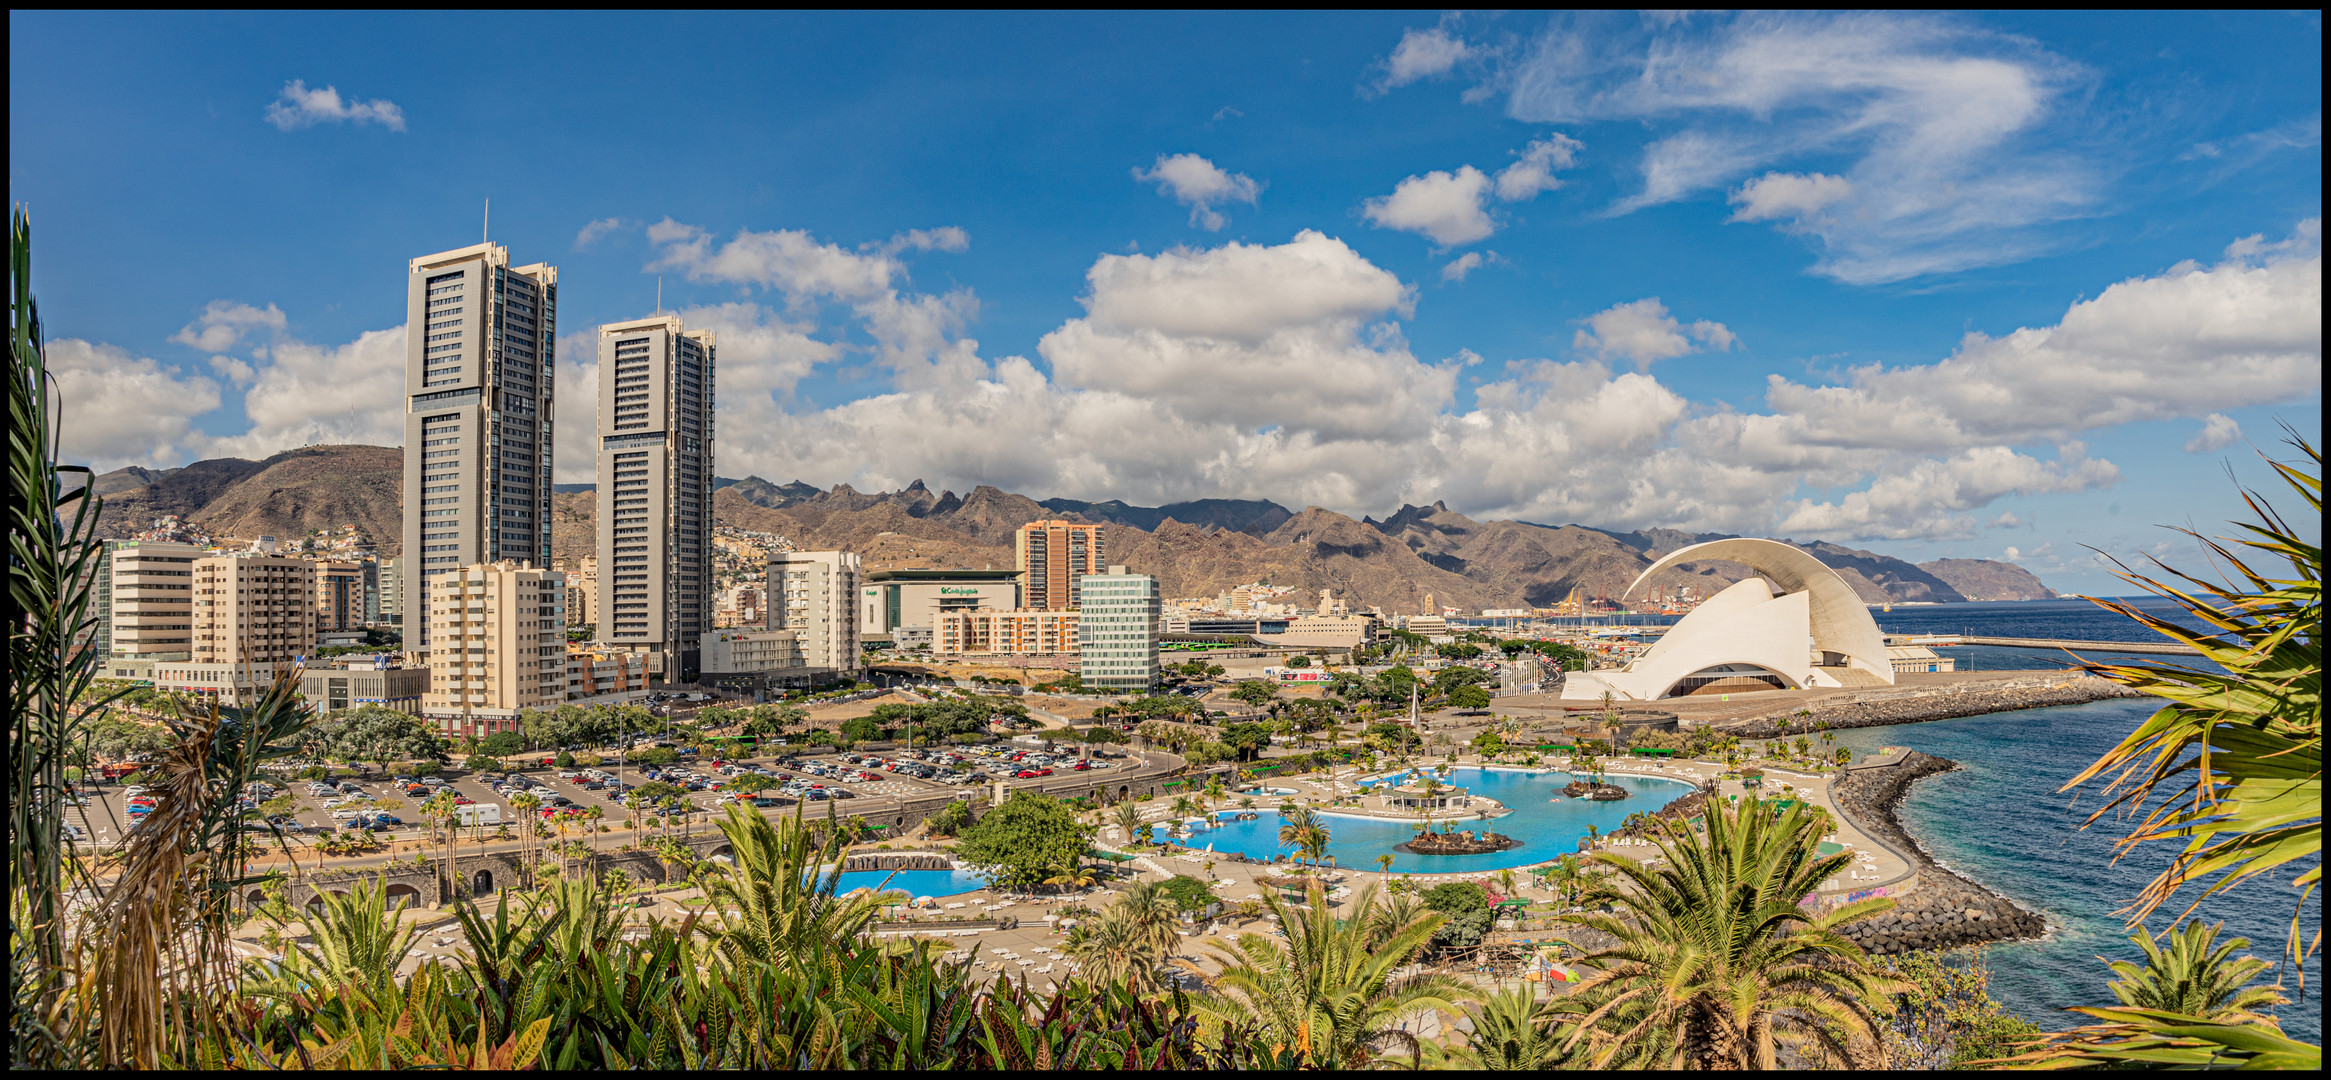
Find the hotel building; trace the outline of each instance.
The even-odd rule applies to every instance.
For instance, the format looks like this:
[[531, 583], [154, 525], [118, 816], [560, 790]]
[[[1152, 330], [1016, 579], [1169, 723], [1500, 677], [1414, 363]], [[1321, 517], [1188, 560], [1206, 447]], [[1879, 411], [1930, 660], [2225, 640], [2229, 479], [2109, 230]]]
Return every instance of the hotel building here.
[[508, 561], [546, 567], [550, 562], [556, 269], [546, 264], [511, 267], [507, 248], [489, 242], [410, 260], [408, 281], [404, 497], [401, 602], [407, 616], [404, 648], [425, 657], [433, 647], [428, 631], [435, 608], [428, 583], [451, 569]]
[[430, 578], [425, 628], [431, 639], [429, 687], [422, 704], [422, 717], [451, 735], [483, 735], [516, 730], [521, 710], [557, 705], [566, 698], [568, 679], [564, 633], [565, 581], [559, 572], [532, 568], [521, 562], [508, 560], [442, 572]]
[[711, 509], [713, 485], [714, 336], [709, 330], [687, 331], [679, 316], [662, 315], [600, 326], [598, 336], [597, 491], [598, 642], [649, 656], [649, 670], [675, 682], [699, 670], [699, 635], [711, 629], [714, 581]]

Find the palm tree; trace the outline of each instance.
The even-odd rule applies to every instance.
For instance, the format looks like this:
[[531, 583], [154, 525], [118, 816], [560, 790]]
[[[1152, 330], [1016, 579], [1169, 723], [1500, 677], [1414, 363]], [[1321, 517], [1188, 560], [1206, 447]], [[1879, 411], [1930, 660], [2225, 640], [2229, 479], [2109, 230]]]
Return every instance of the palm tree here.
[[1131, 802], [1120, 802], [1112, 811], [1112, 822], [1125, 831], [1129, 841], [1142, 822], [1140, 811]]
[[1183, 819], [1195, 815], [1198, 811], [1198, 804], [1188, 795], [1177, 796], [1171, 807], [1172, 814], [1178, 819]]
[[1436, 1057], [1447, 1067], [1488, 1071], [1537, 1070], [1556, 1067], [1565, 1061], [1562, 1036], [1548, 1011], [1542, 1009], [1529, 988], [1502, 990], [1468, 1012], [1473, 1024], [1463, 1046], [1441, 1050], [1428, 1043], [1427, 1062]]
[[732, 802], [719, 826], [731, 844], [733, 862], [709, 882], [707, 890], [720, 914], [719, 947], [730, 960], [779, 965], [807, 956], [827, 954], [857, 937], [885, 903], [896, 903], [902, 892], [871, 892], [848, 898], [835, 897], [840, 875], [823, 870], [840, 857], [839, 837], [829, 832], [820, 844], [802, 821], [798, 806], [794, 815], [777, 821]]
[[1221, 974], [1210, 981], [1215, 994], [1192, 1003], [1202, 1014], [1219, 1024], [1259, 1023], [1268, 1038], [1308, 1067], [1350, 1068], [1368, 1065], [1388, 1043], [1404, 1043], [1411, 1054], [1419, 1053], [1417, 1037], [1397, 1027], [1401, 1019], [1427, 1009], [1456, 1011], [1462, 1002], [1480, 1000], [1477, 989], [1446, 974], [1421, 974], [1395, 979], [1392, 973], [1428, 942], [1445, 917], [1426, 911], [1381, 937], [1368, 931], [1369, 917], [1377, 908], [1377, 891], [1373, 883], [1360, 893], [1350, 918], [1335, 917], [1319, 884], [1311, 884], [1304, 909], [1298, 910], [1271, 894], [1264, 899], [1285, 933], [1285, 941], [1251, 933], [1217, 944]]
[[1285, 814], [1285, 820], [1278, 833], [1278, 841], [1282, 846], [1295, 847], [1305, 858], [1314, 858], [1327, 847], [1328, 832], [1318, 814], [1307, 806], [1298, 806]]
[[1176, 930], [1179, 914], [1171, 898], [1165, 891], [1161, 882], [1139, 882], [1129, 889], [1111, 906], [1138, 928], [1147, 947], [1161, 957], [1172, 956], [1179, 941], [1179, 935]]
[[1379, 867], [1380, 873], [1389, 873], [1390, 868], [1394, 860], [1394, 856], [1388, 853], [1378, 855], [1376, 861]]
[[[1753, 795], [1734, 808], [1711, 802], [1704, 837], [1670, 821], [1658, 822], [1664, 864], [1656, 869], [1607, 852], [1593, 856], [1589, 863], [1627, 880], [1628, 887], [1602, 892], [1623, 909], [1621, 916], [1567, 915], [1566, 921], [1609, 934], [1617, 943], [1585, 958], [1598, 971], [1572, 995], [1584, 1012], [1566, 1047], [1593, 1052], [1593, 1067], [1609, 1068], [1615, 1060], [1658, 1068], [1777, 1068], [1777, 1037], [1785, 1031], [1825, 1047], [1842, 1059], [1868, 1068], [1880, 1063], [1878, 1024], [1867, 1003], [1910, 987], [1877, 972], [1838, 927], [1892, 908], [1891, 899], [1869, 899], [1815, 915], [1798, 902], [1848, 863], [1849, 855], [1819, 856], [1819, 824], [1802, 803], [1778, 817]], [[1640, 1060], [1648, 1049], [1662, 1052], [1661, 1060]]]
[[1042, 884], [1070, 889], [1084, 888], [1097, 882], [1097, 876], [1092, 868], [1080, 865], [1054, 866]]
[[601, 807], [594, 805], [585, 812], [584, 818], [587, 823], [585, 827], [591, 841], [590, 845], [593, 856], [595, 857], [599, 824], [605, 815]]
[[2181, 1014], [2217, 1024], [2250, 1024], [2270, 1022], [2257, 1011], [2288, 1002], [2274, 987], [2247, 985], [2268, 967], [2267, 962], [2247, 955], [2230, 961], [2231, 954], [2250, 945], [2249, 939], [2238, 937], [2214, 943], [2223, 924], [2203, 924], [2197, 921], [2184, 923], [2166, 935], [2166, 949], [2141, 929], [2129, 939], [2145, 953], [2145, 965], [2124, 961], [2112, 962], [2109, 966], [2120, 978], [2107, 986], [2124, 1006]]
[[1122, 984], [1143, 995], [1156, 989], [1155, 971], [1160, 960], [1151, 937], [1144, 926], [1126, 912], [1121, 902], [1106, 909], [1097, 917], [1084, 921], [1069, 934], [1065, 951], [1079, 966], [1079, 973], [1092, 984], [1102, 986]]

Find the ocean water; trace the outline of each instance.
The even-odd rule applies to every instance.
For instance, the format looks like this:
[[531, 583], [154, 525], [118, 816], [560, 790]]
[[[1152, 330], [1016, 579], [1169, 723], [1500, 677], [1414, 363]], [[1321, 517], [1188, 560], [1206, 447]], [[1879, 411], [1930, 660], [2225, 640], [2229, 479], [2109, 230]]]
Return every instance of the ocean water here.
[[[2059, 795], [2062, 785], [2124, 737], [2159, 706], [2153, 700], [2129, 699], [1839, 732], [1840, 741], [1860, 753], [1899, 745], [1958, 761], [1962, 769], [1917, 782], [1900, 811], [1904, 826], [1939, 862], [2047, 916], [2051, 930], [2046, 940], [1992, 945], [1986, 951], [1994, 995], [2019, 1015], [2052, 1030], [2086, 1021], [2065, 1006], [2111, 1004], [2105, 960], [2140, 959], [2117, 912], [2167, 863], [2172, 850], [2165, 842], [2146, 846], [2114, 863], [2113, 842], [2129, 828], [2115, 816], [2080, 827], [2100, 801], [2095, 785]], [[1893, 633], [1949, 632], [2091, 640], [2145, 640], [2151, 631], [2078, 601], [1900, 607], [1876, 617]], [[2225, 925], [2220, 937], [2243, 936], [2259, 959], [2278, 961], [2295, 911], [2306, 936], [2321, 924], [2321, 894], [2309, 898], [2301, 909], [2290, 871], [2244, 883], [2203, 903], [2195, 916]], [[2286, 962], [2269, 971], [2293, 1001], [2278, 1012], [2287, 1034], [2320, 1041], [2321, 955], [2306, 964], [2304, 998]], [[2026, 649], [1948, 649], [1977, 669], [2038, 668], [2062, 663], [2062, 655]], [[2158, 928], [2200, 892], [2195, 888], [2150, 919]]]
[[[1342, 867], [1374, 871], [1379, 855], [1393, 855], [1393, 872], [1436, 874], [1487, 871], [1540, 863], [1577, 850], [1590, 825], [1605, 833], [1619, 826], [1631, 812], [1654, 810], [1692, 790], [1688, 784], [1656, 778], [1606, 774], [1606, 780], [1635, 793], [1626, 800], [1606, 802], [1559, 798], [1560, 789], [1575, 777], [1561, 772], [1531, 773], [1463, 767], [1451, 769], [1444, 781], [1507, 805], [1513, 813], [1484, 822], [1459, 818], [1458, 830], [1486, 827], [1523, 842], [1520, 846], [1499, 852], [1457, 856], [1420, 855], [1394, 849], [1414, 836], [1412, 823], [1323, 814], [1330, 836], [1328, 851]], [[1276, 812], [1276, 800], [1261, 799], [1256, 806], [1256, 821], [1222, 821], [1214, 828], [1197, 830], [1175, 843], [1264, 859], [1291, 853], [1276, 838], [1283, 821]]]

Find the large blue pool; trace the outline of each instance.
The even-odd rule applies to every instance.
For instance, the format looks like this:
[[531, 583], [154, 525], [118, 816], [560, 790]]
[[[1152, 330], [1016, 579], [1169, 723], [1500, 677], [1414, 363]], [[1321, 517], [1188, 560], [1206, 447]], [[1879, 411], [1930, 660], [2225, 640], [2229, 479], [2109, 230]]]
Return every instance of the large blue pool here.
[[859, 871], [842, 873], [835, 891], [838, 896], [862, 887], [905, 892], [910, 897], [922, 896], [943, 897], [956, 895], [980, 888], [984, 883], [972, 874], [959, 870], [902, 870], [898, 871]]
[[[1576, 851], [1590, 824], [1605, 833], [1619, 826], [1630, 813], [1653, 811], [1693, 790], [1686, 782], [1606, 773], [1605, 780], [1634, 792], [1630, 799], [1602, 803], [1556, 797], [1573, 776], [1560, 772], [1531, 773], [1463, 767], [1452, 769], [1445, 781], [1502, 803], [1515, 812], [1486, 822], [1459, 820], [1457, 829], [1486, 827], [1523, 842], [1520, 846], [1499, 852], [1458, 856], [1423, 856], [1394, 849], [1414, 836], [1413, 823], [1323, 814], [1330, 836], [1328, 851], [1341, 867], [1374, 871], [1379, 855], [1392, 854], [1394, 872], [1427, 873], [1460, 873], [1536, 864]], [[1221, 820], [1214, 828], [1200, 828], [1175, 843], [1264, 859], [1292, 852], [1276, 839], [1282, 822], [1273, 802], [1258, 801], [1256, 821]]]

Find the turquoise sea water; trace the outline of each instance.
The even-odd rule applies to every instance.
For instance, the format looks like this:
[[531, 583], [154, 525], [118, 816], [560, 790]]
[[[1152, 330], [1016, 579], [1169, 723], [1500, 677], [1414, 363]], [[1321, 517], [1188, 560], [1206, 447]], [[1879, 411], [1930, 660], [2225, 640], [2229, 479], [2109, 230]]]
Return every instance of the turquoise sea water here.
[[[2046, 940], [1995, 945], [1986, 950], [1994, 995], [2020, 1015], [2051, 1029], [2086, 1022], [2065, 1006], [2113, 1003], [2105, 984], [2112, 977], [2101, 959], [2139, 959], [2116, 914], [2169, 859], [2168, 845], [2150, 845], [2114, 864], [2112, 844], [2128, 827], [2112, 816], [2083, 831], [2080, 824], [2099, 803], [2093, 785], [2074, 796], [2056, 790], [2136, 727], [2159, 703], [2142, 700], [2112, 701], [1840, 732], [1840, 741], [1860, 753], [1899, 745], [1956, 760], [1963, 768], [1917, 782], [1900, 813], [1905, 828], [1940, 862], [2047, 916], [2052, 931]], [[2150, 632], [2081, 603], [1937, 605], [1878, 617], [1893, 632], [1965, 630], [2009, 636], [2051, 636], [2093, 640], [2134, 640]], [[2322, 920], [2320, 892], [2299, 909], [2292, 871], [2241, 885], [2204, 903], [2197, 916], [2227, 923], [2221, 936], [2248, 936], [2259, 959], [2276, 960], [2296, 909], [2303, 934], [2311, 936]], [[2278, 969], [2291, 1004], [2278, 1011], [2287, 1033], [2311, 1041], [2320, 1041], [2321, 958], [2319, 953], [2307, 964], [2304, 998], [2286, 964]], [[2050, 666], [2051, 653], [2001, 649], [1949, 651], [1960, 656], [1980, 652], [1987, 668]], [[2168, 908], [2152, 917], [2154, 926], [2167, 926]]]
[[[1538, 863], [1575, 851], [1590, 825], [1605, 833], [1618, 826], [1630, 812], [1654, 810], [1691, 791], [1690, 785], [1675, 781], [1608, 774], [1605, 779], [1634, 793], [1629, 799], [1605, 803], [1554, 797], [1574, 778], [1561, 772], [1529, 773], [1463, 767], [1450, 770], [1445, 782], [1503, 803], [1515, 812], [1486, 822], [1459, 818], [1458, 830], [1486, 827], [1524, 842], [1521, 846], [1500, 852], [1458, 856], [1427, 856], [1394, 850], [1415, 835], [1412, 823], [1323, 814], [1330, 833], [1329, 852], [1343, 867], [1374, 870], [1379, 855], [1392, 854], [1394, 872], [1439, 874], [1487, 871]], [[1291, 852], [1276, 839], [1282, 821], [1270, 801], [1260, 801], [1256, 821], [1223, 821], [1215, 828], [1198, 830], [1175, 843], [1266, 859]]]

